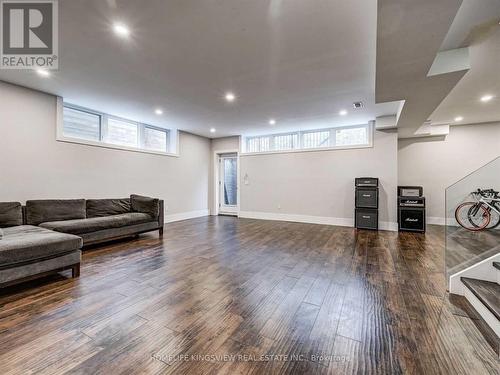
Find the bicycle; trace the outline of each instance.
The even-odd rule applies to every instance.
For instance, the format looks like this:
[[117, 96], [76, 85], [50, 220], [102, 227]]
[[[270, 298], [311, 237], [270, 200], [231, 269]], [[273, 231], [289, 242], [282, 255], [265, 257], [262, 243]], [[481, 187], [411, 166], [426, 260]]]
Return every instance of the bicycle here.
[[477, 190], [470, 194], [477, 200], [474, 202], [466, 202], [459, 205], [455, 211], [455, 217], [457, 222], [464, 228], [471, 231], [480, 231], [487, 228], [490, 229], [496, 228], [500, 223], [500, 193], [492, 189]]

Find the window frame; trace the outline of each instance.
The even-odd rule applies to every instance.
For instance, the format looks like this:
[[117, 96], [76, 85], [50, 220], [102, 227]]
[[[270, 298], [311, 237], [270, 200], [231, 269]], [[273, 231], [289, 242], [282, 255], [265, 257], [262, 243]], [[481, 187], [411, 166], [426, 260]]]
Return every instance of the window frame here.
[[[372, 121], [365, 124], [360, 124], [340, 126], [329, 128], [311, 129], [301, 131], [280, 133], [264, 134], [256, 136], [244, 136], [241, 149], [243, 155], [254, 155], [273, 154], [286, 153], [309, 152], [341, 150], [371, 148], [373, 147], [373, 141], [374, 125]], [[342, 129], [360, 128], [363, 127], [367, 129], [368, 142], [365, 144], [346, 145], [336, 146], [336, 131]], [[325, 132], [330, 131], [329, 144], [324, 147], [306, 148], [303, 147], [303, 138], [304, 134], [319, 132]], [[293, 149], [281, 150], [274, 150], [274, 136], [289, 135], [291, 134], [298, 134], [298, 147]], [[270, 137], [270, 151], [247, 152], [248, 140], [253, 139], [260, 138], [263, 137]]]
[[[62, 102], [62, 98], [59, 98], [57, 105], [58, 109], [56, 137], [57, 141], [72, 143], [105, 148], [159, 155], [178, 157], [178, 134], [175, 134], [172, 130], [123, 118], [118, 116], [111, 115], [98, 111], [68, 103]], [[64, 135], [64, 108], [70, 109], [83, 112], [94, 115], [99, 116], [99, 141], [88, 140], [82, 138], [72, 137]], [[104, 141], [107, 129], [109, 119], [120, 121], [136, 125], [138, 130], [138, 147], [134, 147], [111, 143]], [[166, 133], [166, 151], [161, 151], [143, 148], [144, 132], [146, 128], [152, 129]], [[171, 152], [172, 147], [176, 152]]]

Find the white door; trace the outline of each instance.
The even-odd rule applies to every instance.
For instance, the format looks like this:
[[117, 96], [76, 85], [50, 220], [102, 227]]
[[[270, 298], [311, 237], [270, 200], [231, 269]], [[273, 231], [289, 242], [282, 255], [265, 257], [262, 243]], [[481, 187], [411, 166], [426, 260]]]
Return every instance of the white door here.
[[219, 160], [219, 213], [224, 214], [237, 215], [238, 211], [238, 169], [238, 160], [236, 154], [229, 154], [225, 155], [220, 155]]

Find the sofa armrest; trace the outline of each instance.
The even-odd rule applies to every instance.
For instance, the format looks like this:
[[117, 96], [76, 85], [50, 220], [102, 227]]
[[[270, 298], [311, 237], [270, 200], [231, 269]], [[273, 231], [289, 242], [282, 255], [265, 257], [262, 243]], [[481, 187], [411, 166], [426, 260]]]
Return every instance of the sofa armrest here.
[[159, 199], [159, 212], [158, 219], [159, 227], [162, 228], [163, 228], [164, 224], [164, 218], [165, 214], [164, 209], [164, 200]]

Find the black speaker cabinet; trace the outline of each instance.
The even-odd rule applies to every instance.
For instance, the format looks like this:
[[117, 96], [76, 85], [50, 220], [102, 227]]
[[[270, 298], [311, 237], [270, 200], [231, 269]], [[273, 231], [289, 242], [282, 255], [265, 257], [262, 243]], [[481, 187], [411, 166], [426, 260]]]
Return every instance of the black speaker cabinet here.
[[399, 207], [398, 222], [400, 232], [402, 231], [425, 232], [426, 227], [425, 218], [425, 208], [411, 207]]
[[373, 188], [357, 187], [355, 193], [355, 204], [356, 208], [369, 208], [378, 209], [378, 188]]
[[378, 230], [378, 210], [374, 209], [356, 208], [355, 213], [355, 227], [359, 229], [365, 229]]

